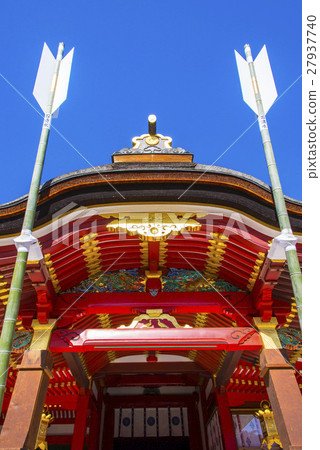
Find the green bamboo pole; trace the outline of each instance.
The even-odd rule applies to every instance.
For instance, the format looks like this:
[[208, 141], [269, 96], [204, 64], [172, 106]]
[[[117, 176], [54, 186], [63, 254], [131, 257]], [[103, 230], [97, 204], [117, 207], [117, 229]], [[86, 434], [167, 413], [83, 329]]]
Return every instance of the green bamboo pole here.
[[257, 106], [260, 130], [271, 183], [272, 190], [276, 211], [281, 232], [283, 236], [283, 245], [285, 249], [287, 259], [287, 263], [290, 274], [291, 281], [296, 303], [301, 328], [302, 326], [302, 278], [301, 271], [295, 244], [296, 240], [293, 235], [281, 185], [276, 163], [274, 156], [272, 145], [260, 93], [252, 56], [250, 47], [247, 43], [244, 48], [249, 68]]
[[32, 236], [32, 231], [34, 223], [38, 196], [44, 162], [50, 129], [51, 115], [55, 92], [61, 60], [63, 55], [64, 48], [64, 44], [60, 42], [58, 50], [55, 67], [43, 123], [41, 135], [28, 198], [22, 229], [21, 234], [16, 240], [18, 250], [5, 314], [0, 341], [0, 410], [2, 409], [5, 387], [6, 384], [13, 338], [20, 304], [21, 295], [30, 245], [36, 240]]

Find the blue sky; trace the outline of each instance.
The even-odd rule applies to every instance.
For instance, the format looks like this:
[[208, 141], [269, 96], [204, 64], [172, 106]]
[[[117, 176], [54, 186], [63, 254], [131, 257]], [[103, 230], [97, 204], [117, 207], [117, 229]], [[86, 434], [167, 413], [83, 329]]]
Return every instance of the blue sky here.
[[[28, 192], [42, 124], [41, 116], [4, 81], [3, 76], [40, 112], [39, 107], [32, 93], [44, 40], [55, 56], [60, 41], [65, 42], [65, 55], [74, 45], [75, 51], [67, 101], [61, 106], [59, 118], [52, 122], [66, 140], [51, 130], [42, 183], [59, 175], [86, 167], [110, 163], [112, 152], [131, 145], [132, 137], [147, 132], [147, 116], [156, 113], [158, 120], [157, 132], [173, 137], [173, 146], [179, 146], [194, 153], [196, 162], [210, 165], [217, 160], [216, 165], [242, 171], [270, 184], [259, 129], [257, 123], [239, 139], [243, 132], [255, 121], [255, 115], [243, 101], [234, 56], [234, 48], [243, 55], [243, 44], [250, 43], [254, 59], [264, 44], [266, 44], [278, 92], [282, 96], [271, 109], [267, 116], [272, 141], [284, 193], [292, 198], [301, 199], [301, 76], [301, 2], [296, 0], [238, 1], [219, 2], [212, 0], [169, 0], [65, 1], [45, 2], [17, 0], [3, 3], [0, 21], [2, 40], [0, 75], [0, 130], [1, 154], [0, 203], [10, 201]], [[230, 146], [229, 150], [219, 159], [220, 155]], [[79, 154], [66, 141], [76, 148]]]

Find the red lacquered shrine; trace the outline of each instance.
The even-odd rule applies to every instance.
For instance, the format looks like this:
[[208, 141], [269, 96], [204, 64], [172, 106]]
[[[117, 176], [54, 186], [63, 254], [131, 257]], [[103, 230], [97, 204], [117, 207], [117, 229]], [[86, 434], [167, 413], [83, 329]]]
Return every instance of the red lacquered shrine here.
[[[286, 260], [268, 258], [271, 241], [280, 234], [270, 187], [251, 176], [223, 168], [196, 164], [190, 152], [172, 146], [172, 139], [157, 133], [154, 122], [149, 122], [149, 133], [133, 138], [133, 146], [113, 153], [111, 164], [70, 173], [45, 183], [40, 189], [34, 234], [39, 239], [44, 258], [39, 261], [28, 261], [9, 369], [1, 421], [0, 448], [4, 450], [44, 448], [82, 450], [140, 449], [243, 450], [266, 448], [301, 449], [301, 333]], [[26, 201], [24, 197], [0, 206], [0, 315], [4, 316], [16, 255], [13, 238], [20, 233]], [[293, 231], [298, 238], [297, 251], [301, 257], [301, 202], [285, 198]]]

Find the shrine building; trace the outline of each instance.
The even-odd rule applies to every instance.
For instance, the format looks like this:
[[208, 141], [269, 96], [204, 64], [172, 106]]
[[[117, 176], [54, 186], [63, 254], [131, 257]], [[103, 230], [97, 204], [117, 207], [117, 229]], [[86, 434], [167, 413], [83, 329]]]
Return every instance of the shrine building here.
[[[132, 147], [113, 152], [111, 164], [72, 172], [44, 183], [40, 190], [33, 234], [39, 241], [44, 258], [28, 260], [12, 351], [1, 417], [0, 449], [114, 450], [123, 449], [210, 450], [301, 449], [301, 331], [285, 256], [275, 258], [268, 253], [273, 239], [280, 233], [270, 186], [251, 176], [225, 168], [197, 164], [192, 153], [172, 144], [172, 139], [157, 132], [155, 116], [149, 116], [148, 133], [133, 138]], [[1, 327], [17, 253], [13, 240], [20, 233], [27, 200], [26, 196], [0, 206], [0, 305]], [[293, 233], [298, 238], [297, 251], [301, 261], [301, 202], [285, 197]]]

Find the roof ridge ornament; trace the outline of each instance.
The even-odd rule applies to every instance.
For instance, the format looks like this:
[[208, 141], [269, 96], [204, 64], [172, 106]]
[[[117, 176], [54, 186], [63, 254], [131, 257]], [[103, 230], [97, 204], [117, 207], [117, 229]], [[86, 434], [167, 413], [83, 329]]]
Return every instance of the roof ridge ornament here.
[[130, 148], [124, 148], [117, 152], [113, 153], [112, 158], [113, 163], [126, 162], [133, 163], [154, 162], [183, 162], [192, 163], [193, 155], [189, 152], [179, 147], [172, 148], [172, 138], [168, 136], [165, 136], [157, 132], [157, 118], [154, 114], [148, 115], [148, 133], [136, 136], [132, 139], [133, 146]]
[[148, 146], [154, 147], [155, 152], [162, 147], [162, 143], [164, 148], [168, 149], [172, 149], [171, 142], [172, 144], [172, 138], [168, 136], [164, 136], [156, 133], [156, 125], [157, 117], [152, 114], [148, 116], [148, 129], [149, 133], [134, 137], [132, 140], [133, 144], [133, 149], [138, 149], [143, 146], [144, 141]]

